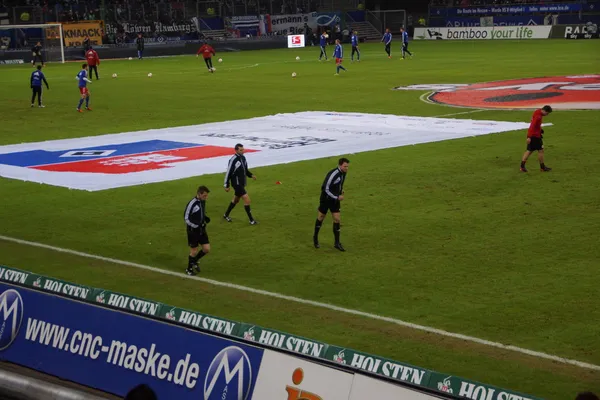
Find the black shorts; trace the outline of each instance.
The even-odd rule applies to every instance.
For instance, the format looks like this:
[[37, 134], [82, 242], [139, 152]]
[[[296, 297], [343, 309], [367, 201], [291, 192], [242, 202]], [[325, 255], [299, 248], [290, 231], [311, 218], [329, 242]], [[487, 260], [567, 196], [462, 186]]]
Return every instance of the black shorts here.
[[40, 86], [33, 86], [32, 89], [33, 94], [40, 94], [41, 96], [42, 91], [42, 87]]
[[244, 186], [234, 186], [236, 185], [232, 186], [233, 189], [236, 197], [241, 197], [247, 194], [246, 190]]
[[327, 214], [328, 210], [332, 213], [339, 213], [341, 208], [341, 205], [339, 200], [333, 199], [330, 197], [324, 194], [322, 194], [320, 200], [320, 205], [319, 203], [318, 211], [323, 214]]
[[530, 143], [527, 144], [527, 151], [533, 152], [534, 151], [539, 151], [544, 149], [543, 144], [543, 142], [542, 138], [538, 137], [531, 137], [530, 139]]
[[208, 235], [205, 229], [198, 229], [200, 228], [195, 229], [188, 227], [187, 230], [188, 244], [190, 248], [195, 248], [201, 245], [209, 244], [209, 240]]

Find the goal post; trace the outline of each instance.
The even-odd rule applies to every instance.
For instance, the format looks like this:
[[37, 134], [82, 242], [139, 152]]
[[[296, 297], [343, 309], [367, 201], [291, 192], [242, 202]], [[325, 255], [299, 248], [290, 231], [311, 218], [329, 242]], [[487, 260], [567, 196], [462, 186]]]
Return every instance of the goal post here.
[[406, 10], [381, 10], [382, 17], [381, 19], [384, 25], [384, 30], [388, 27], [393, 34], [398, 34], [401, 27], [402, 28], [407, 29], [407, 15]]
[[42, 50], [45, 62], [65, 62], [65, 55], [63, 31], [62, 24], [57, 23], [51, 24], [33, 24], [11, 25], [0, 25], [0, 50], [7, 51], [30, 50], [37, 42], [41, 42], [42, 46]]

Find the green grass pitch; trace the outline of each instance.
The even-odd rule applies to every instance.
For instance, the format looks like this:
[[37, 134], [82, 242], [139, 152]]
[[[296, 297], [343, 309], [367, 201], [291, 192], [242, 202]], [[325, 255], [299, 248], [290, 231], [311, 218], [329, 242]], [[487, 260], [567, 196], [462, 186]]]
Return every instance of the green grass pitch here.
[[[532, 159], [528, 175], [517, 171], [526, 135], [521, 131], [351, 155], [342, 220], [342, 241], [349, 251], [343, 254], [331, 249], [330, 218], [323, 227], [320, 251], [312, 249], [311, 238], [319, 190], [325, 172], [336, 164], [333, 158], [255, 169], [258, 180], [248, 186], [258, 227], [247, 225], [241, 206], [233, 211], [231, 226], [219, 219], [231, 197], [221, 189], [222, 174], [91, 193], [0, 178], [0, 234], [183, 272], [187, 251], [182, 224], [182, 209], [200, 183], [213, 188], [208, 204], [212, 253], [202, 260], [203, 276], [378, 314], [600, 365], [600, 245], [599, 111], [557, 111], [546, 119], [546, 162], [555, 169], [549, 174], [539, 173]], [[350, 64], [347, 45], [347, 73], [334, 78], [334, 63], [318, 63], [318, 48], [217, 54], [225, 60], [212, 75], [196, 57], [106, 61], [100, 65], [101, 80], [91, 85], [93, 113], [77, 114], [76, 63], [50, 64], [44, 69], [51, 89], [45, 92], [46, 109], [29, 109], [29, 65], [0, 67], [0, 145], [196, 124], [297, 111], [345, 111], [431, 116], [468, 111], [420, 102], [420, 92], [391, 91], [393, 86], [423, 83], [472, 83], [512, 78], [599, 73], [600, 55], [595, 41], [475, 42], [414, 42], [411, 46], [416, 55], [412, 60], [387, 59], [380, 44], [364, 44], [361, 64]], [[148, 298], [236, 320], [253, 323], [546, 398], [567, 400], [583, 389], [600, 391], [600, 371], [593, 371], [339, 313], [82, 258], [0, 241], [0, 263], [71, 281]], [[495, 111], [458, 115], [454, 117], [528, 122], [530, 111]]]

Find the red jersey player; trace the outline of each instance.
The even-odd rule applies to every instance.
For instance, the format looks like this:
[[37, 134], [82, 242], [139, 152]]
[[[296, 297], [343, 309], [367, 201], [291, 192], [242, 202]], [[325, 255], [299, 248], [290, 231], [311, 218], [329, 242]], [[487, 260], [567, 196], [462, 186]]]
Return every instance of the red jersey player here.
[[99, 79], [97, 66], [101, 65], [100, 64], [100, 60], [97, 52], [91, 48], [90, 49], [86, 51], [86, 57], [87, 63], [89, 67], [89, 74], [90, 80], [92, 77], [92, 72], [95, 72], [96, 77], [97, 81]]
[[547, 172], [552, 170], [544, 164], [544, 156], [543, 135], [544, 131], [542, 128], [542, 120], [544, 116], [546, 116], [552, 112], [551, 106], [547, 105], [542, 108], [536, 110], [533, 114], [530, 126], [528, 130], [527, 139], [527, 149], [524, 154], [521, 163], [520, 170], [523, 172], [528, 172], [525, 166], [528, 158], [534, 151], [538, 151], [538, 158], [540, 165], [541, 171]]
[[212, 61], [212, 56], [217, 55], [213, 47], [204, 42], [202, 46], [200, 48], [197, 53], [197, 58], [201, 52], [202, 53], [204, 60], [209, 71], [209, 72], [213, 73], [215, 69], [213, 68]]

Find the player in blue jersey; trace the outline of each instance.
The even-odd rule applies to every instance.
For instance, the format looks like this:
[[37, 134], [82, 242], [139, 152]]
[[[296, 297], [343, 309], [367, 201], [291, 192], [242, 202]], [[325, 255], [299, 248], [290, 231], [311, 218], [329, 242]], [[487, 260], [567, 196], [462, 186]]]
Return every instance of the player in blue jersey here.
[[325, 61], [329, 60], [328, 59], [326, 51], [327, 41], [328, 36], [326, 32], [323, 32], [320, 37], [320, 52], [319, 61], [321, 61], [323, 56], [325, 57]]
[[402, 59], [405, 59], [405, 53], [409, 54], [412, 59], [413, 54], [408, 50], [409, 39], [408, 32], [403, 28], [400, 29], [400, 30], [402, 37]]
[[382, 38], [381, 42], [384, 42], [385, 46], [385, 50], [388, 55], [388, 58], [391, 58], [391, 48], [392, 38], [392, 34], [389, 29], [386, 29], [386, 31]]
[[82, 112], [81, 107], [85, 99], [86, 105], [86, 110], [91, 111], [91, 109], [89, 106], [90, 95], [89, 91], [87, 87], [87, 83], [92, 83], [92, 81], [87, 78], [88, 66], [85, 62], [82, 66], [82, 70], [77, 74], [76, 79], [77, 79], [81, 97], [78, 104], [77, 111], [81, 113]]
[[351, 62], [354, 62], [354, 58], [355, 52], [357, 55], [357, 61], [360, 62], [359, 40], [357, 33], [357, 31], [354, 31], [351, 37], [352, 50], [351, 57]]
[[43, 65], [38, 65], [36, 71], [32, 72], [30, 80], [30, 86], [32, 90], [32, 94], [31, 107], [34, 107], [36, 96], [38, 97], [38, 107], [42, 108], [46, 107], [42, 104], [42, 81], [46, 86], [49, 90], [49, 86], [43, 73], [41, 70]]
[[342, 66], [343, 58], [343, 48], [339, 39], [336, 39], [335, 43], [336, 43], [335, 49], [334, 52], [334, 56], [336, 60], [336, 76], [339, 75], [339, 71], [341, 70], [348, 71]]

